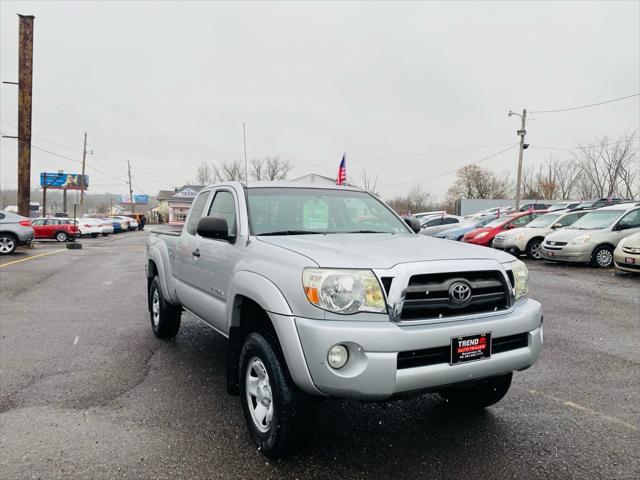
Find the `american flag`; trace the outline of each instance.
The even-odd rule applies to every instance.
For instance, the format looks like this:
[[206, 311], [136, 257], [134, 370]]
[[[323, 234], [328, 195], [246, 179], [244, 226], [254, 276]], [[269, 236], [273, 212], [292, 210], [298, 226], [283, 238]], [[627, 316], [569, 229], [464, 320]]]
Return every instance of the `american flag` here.
[[346, 152], [343, 156], [339, 166], [339, 168], [336, 180], [336, 184], [339, 185], [346, 185]]

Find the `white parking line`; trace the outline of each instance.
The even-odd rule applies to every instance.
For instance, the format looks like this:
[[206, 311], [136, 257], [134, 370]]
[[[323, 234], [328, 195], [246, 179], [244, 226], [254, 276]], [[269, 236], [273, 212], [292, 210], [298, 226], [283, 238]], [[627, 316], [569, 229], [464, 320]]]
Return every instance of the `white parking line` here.
[[561, 398], [531, 389], [525, 389], [518, 387], [517, 388], [527, 392], [544, 398], [572, 409], [578, 410], [590, 415], [599, 417], [607, 421], [627, 428], [633, 431], [637, 431], [638, 427], [634, 425], [603, 413], [581, 405], [569, 400], [565, 400]]

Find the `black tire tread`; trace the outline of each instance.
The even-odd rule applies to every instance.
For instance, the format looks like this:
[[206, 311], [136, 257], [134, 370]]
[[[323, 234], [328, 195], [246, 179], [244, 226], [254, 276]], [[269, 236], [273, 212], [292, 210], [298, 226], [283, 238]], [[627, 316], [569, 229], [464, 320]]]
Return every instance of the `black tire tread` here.
[[[149, 288], [148, 301], [152, 331], [157, 338], [164, 339], [170, 339], [175, 337], [179, 330], [181, 322], [181, 307], [168, 303], [164, 298], [160, 286], [158, 276], [155, 276]], [[154, 288], [158, 290], [160, 307], [160, 317], [157, 329], [153, 322], [152, 301]]]
[[[271, 458], [282, 457], [299, 450], [305, 446], [313, 438], [314, 418], [314, 410], [312, 400], [297, 388], [291, 379], [276, 339], [272, 333], [266, 330], [250, 333], [245, 341], [239, 356], [240, 396], [244, 415], [253, 441], [262, 453]], [[276, 407], [274, 414], [274, 421], [275, 427], [263, 434], [253, 427], [253, 423], [248, 408], [244, 386], [244, 376], [248, 360], [254, 356], [258, 356], [264, 363], [269, 375]]]
[[8, 232], [4, 232], [0, 234], [0, 238], [4, 237], [8, 237], [12, 239], [14, 241], [14, 245], [12, 250], [9, 252], [1, 254], [3, 255], [8, 255], [14, 253], [18, 245], [18, 238], [12, 233]]

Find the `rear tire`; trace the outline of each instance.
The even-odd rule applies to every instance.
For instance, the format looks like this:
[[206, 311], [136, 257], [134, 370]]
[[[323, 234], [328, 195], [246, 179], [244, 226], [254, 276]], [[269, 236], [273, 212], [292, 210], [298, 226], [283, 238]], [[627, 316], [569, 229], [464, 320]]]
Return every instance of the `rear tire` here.
[[10, 254], [14, 252], [17, 246], [17, 239], [14, 235], [7, 233], [2, 233], [0, 236], [0, 255], [6, 255]]
[[93, 238], [97, 238], [99, 234], [97, 233], [92, 233], [91, 236]]
[[65, 242], [69, 240], [69, 236], [66, 232], [62, 231], [60, 231], [56, 233], [55, 238], [58, 242]]
[[613, 262], [613, 250], [610, 246], [602, 245], [595, 248], [592, 254], [591, 261], [591, 265], [598, 268], [608, 268], [612, 266]]
[[271, 458], [287, 455], [305, 446], [313, 437], [315, 418], [313, 401], [295, 386], [289, 374], [275, 338], [268, 331], [252, 332], [244, 342], [239, 359], [239, 370], [240, 398], [247, 427], [254, 443], [262, 453]]
[[509, 374], [485, 379], [471, 385], [465, 385], [457, 387], [452, 387], [438, 393], [447, 401], [448, 406], [458, 409], [471, 410], [482, 409], [495, 404], [501, 400], [506, 394], [510, 388], [512, 377], [512, 373]]
[[530, 240], [526, 247], [526, 253], [528, 258], [536, 260], [542, 259], [540, 249], [541, 249], [542, 239], [538, 238], [533, 238], [535, 239]]
[[175, 337], [179, 329], [181, 321], [181, 307], [170, 304], [164, 299], [160, 286], [158, 276], [155, 276], [149, 288], [149, 299], [148, 297], [151, 324], [153, 333], [157, 338], [164, 339], [169, 339]]

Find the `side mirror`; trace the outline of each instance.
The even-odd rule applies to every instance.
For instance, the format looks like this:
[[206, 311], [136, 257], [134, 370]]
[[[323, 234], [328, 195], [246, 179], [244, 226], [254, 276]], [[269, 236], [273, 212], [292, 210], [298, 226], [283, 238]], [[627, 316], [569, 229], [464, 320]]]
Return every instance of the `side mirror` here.
[[555, 230], [555, 229], [559, 229], [563, 227], [561, 223], [557, 223], [553, 224], [551, 228]]
[[630, 226], [626, 224], [620, 223], [618, 223], [614, 228], [613, 230], [620, 231], [620, 230], [624, 230], [630, 228]]
[[414, 233], [419, 233], [421, 229], [421, 225], [420, 221], [416, 218], [412, 216], [406, 216], [408, 217], [404, 217], [404, 219], [405, 223], [409, 226]]
[[219, 217], [207, 216], [209, 217], [203, 217], [198, 221], [197, 228], [197, 234], [205, 238], [208, 238], [229, 241], [233, 243], [234, 237], [229, 237], [229, 228], [226, 219]]

